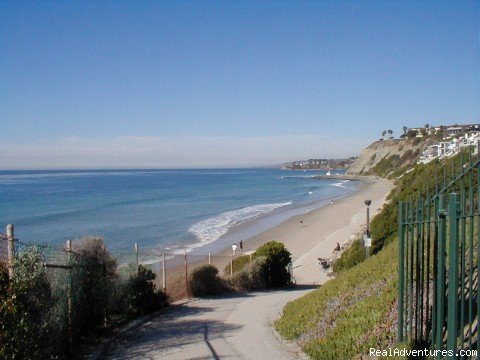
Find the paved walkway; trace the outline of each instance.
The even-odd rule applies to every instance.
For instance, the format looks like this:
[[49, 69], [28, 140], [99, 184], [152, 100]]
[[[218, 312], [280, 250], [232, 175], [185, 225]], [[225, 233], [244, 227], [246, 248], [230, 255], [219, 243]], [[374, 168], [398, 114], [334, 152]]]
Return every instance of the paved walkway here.
[[271, 325], [287, 302], [303, 295], [315, 287], [299, 287], [286, 290], [235, 295], [214, 299], [196, 299], [181, 305], [173, 305], [169, 310], [122, 337], [111, 346], [108, 359], [266, 359], [296, 359], [306, 357], [295, 344], [282, 341], [276, 335]]

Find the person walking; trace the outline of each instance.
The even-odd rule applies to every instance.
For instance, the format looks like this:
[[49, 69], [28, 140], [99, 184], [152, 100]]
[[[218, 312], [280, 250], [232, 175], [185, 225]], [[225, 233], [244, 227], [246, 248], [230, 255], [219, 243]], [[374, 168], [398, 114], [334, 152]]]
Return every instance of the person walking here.
[[234, 243], [233, 242], [232, 249], [233, 256], [235, 256], [235, 254], [237, 249], [237, 245]]
[[240, 247], [240, 251], [243, 252], [243, 240], [241, 240], [239, 244]]

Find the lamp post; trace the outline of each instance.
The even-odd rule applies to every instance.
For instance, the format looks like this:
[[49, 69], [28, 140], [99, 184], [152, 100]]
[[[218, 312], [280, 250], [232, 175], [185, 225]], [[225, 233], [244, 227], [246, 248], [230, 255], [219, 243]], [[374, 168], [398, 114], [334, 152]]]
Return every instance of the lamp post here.
[[367, 242], [370, 237], [369, 218], [369, 207], [371, 203], [371, 200], [367, 199], [366, 201], [365, 199], [365, 205], [367, 206], [366, 211], [366, 238], [365, 242], [366, 252], [366, 258], [370, 257], [369, 256], [369, 249], [371, 244], [367, 244]]

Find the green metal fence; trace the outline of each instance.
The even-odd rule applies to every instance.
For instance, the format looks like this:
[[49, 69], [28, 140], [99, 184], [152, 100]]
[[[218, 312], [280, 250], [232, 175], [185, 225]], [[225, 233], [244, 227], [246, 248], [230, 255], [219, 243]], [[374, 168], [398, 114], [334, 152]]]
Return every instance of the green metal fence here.
[[414, 200], [401, 202], [399, 206], [399, 269], [398, 338], [399, 342], [412, 341], [416, 346], [439, 350], [452, 350], [445, 356], [438, 355], [438, 358], [455, 359], [459, 350], [480, 350], [480, 342], [478, 338], [477, 320], [480, 319], [480, 298], [478, 294], [478, 276], [480, 253], [480, 196], [479, 157], [474, 158], [469, 152], [467, 159], [463, 155], [459, 162], [452, 161], [451, 171], [444, 170], [442, 180], [436, 180], [433, 188], [425, 191]]

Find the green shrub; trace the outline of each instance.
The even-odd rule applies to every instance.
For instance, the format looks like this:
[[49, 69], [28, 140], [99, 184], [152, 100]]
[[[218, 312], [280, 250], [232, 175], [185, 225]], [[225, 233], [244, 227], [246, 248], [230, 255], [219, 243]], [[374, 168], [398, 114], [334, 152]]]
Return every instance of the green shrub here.
[[251, 263], [246, 266], [241, 270], [233, 275], [228, 281], [229, 285], [234, 289], [240, 291], [246, 291], [257, 290], [266, 288], [266, 284], [265, 279], [268, 278], [267, 271], [268, 270], [267, 265], [266, 257], [262, 256], [257, 256], [259, 257], [254, 258]]
[[253, 257], [265, 256], [266, 260], [265, 267], [266, 267], [265, 276], [265, 282], [267, 287], [279, 287], [287, 285], [290, 283], [290, 275], [286, 268], [291, 261], [291, 253], [285, 248], [284, 244], [274, 241], [270, 241], [257, 249], [253, 255]]
[[72, 275], [74, 287], [74, 294], [73, 298], [75, 311], [74, 316], [75, 331], [80, 334], [86, 334], [95, 330], [103, 326], [108, 315], [108, 311], [112, 296], [115, 290], [114, 285], [114, 280], [116, 276], [116, 260], [109, 253], [104, 246], [103, 239], [98, 237], [94, 238], [88, 237], [73, 243], [74, 259]]
[[218, 270], [215, 266], [211, 265], [201, 265], [193, 270], [189, 276], [188, 283], [190, 289], [191, 295], [200, 297], [207, 296], [216, 295], [224, 291], [225, 287], [222, 281], [218, 275]]
[[128, 315], [132, 317], [151, 313], [160, 309], [167, 305], [167, 297], [165, 293], [156, 289], [154, 281], [157, 275], [143, 265], [139, 265], [136, 273], [130, 276], [129, 280], [125, 287], [125, 292], [124, 296], [126, 303], [127, 310]]
[[356, 265], [365, 260], [366, 254], [365, 248], [363, 244], [363, 240], [358, 239], [353, 242], [350, 248], [346, 249], [337, 260], [333, 263], [333, 272], [339, 272], [351, 268]]
[[[233, 267], [233, 273], [236, 273], [243, 269], [250, 261], [250, 256], [248, 255], [243, 255], [233, 259], [232, 263]], [[229, 275], [230, 275], [231, 270], [231, 266], [229, 262], [225, 267], [224, 270], [224, 274]]]
[[51, 359], [60, 355], [62, 338], [56, 331], [56, 325], [51, 315], [54, 304], [50, 286], [39, 256], [37, 252], [30, 252], [19, 255], [15, 262], [15, 276], [13, 281], [9, 282], [5, 266], [0, 266], [0, 359]]

